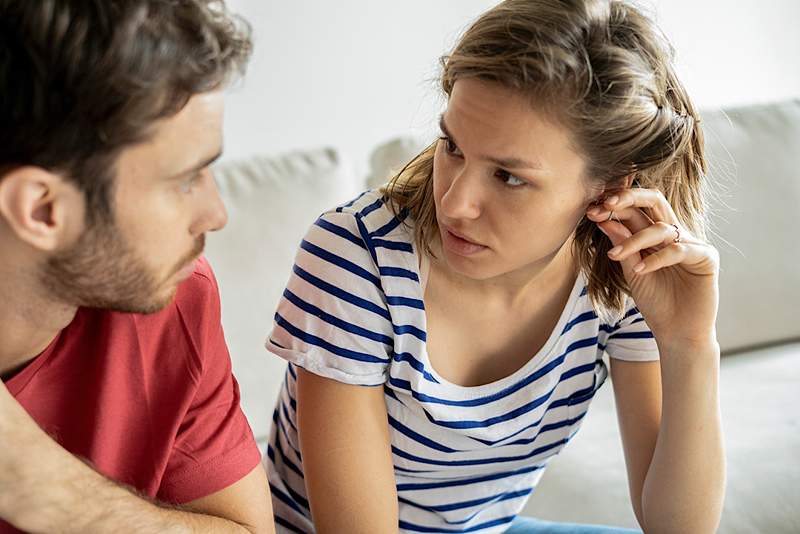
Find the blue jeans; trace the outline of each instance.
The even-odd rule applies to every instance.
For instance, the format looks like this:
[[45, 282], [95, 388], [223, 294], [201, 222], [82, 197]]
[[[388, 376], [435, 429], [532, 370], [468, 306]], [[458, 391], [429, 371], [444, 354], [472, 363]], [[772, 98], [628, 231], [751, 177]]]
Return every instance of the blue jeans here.
[[506, 532], [506, 534], [642, 534], [640, 530], [636, 530], [618, 527], [613, 527], [565, 523], [559, 523], [524, 517], [517, 517]]

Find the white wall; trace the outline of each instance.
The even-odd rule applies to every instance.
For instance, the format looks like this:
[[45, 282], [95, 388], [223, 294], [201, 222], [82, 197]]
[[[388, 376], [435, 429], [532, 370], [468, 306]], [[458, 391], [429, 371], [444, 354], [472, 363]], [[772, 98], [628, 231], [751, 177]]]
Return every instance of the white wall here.
[[272, 153], [291, 149], [329, 145], [341, 149], [363, 170], [368, 152], [376, 143], [401, 133], [414, 132], [437, 119], [438, 102], [433, 80], [437, 71], [437, 59], [454, 41], [457, 34], [471, 18], [494, 3], [490, 0], [405, 0], [401, 2], [382, 0], [301, 0], [291, 1], [231, 0], [229, 6], [250, 20], [254, 29], [256, 49], [248, 74], [241, 87], [233, 91], [228, 101], [226, 159], [258, 152]]
[[792, 0], [656, 0], [655, 5], [656, 18], [676, 48], [679, 72], [699, 107], [708, 108], [800, 97], [800, 33], [797, 28], [800, 23], [800, 2]]
[[[434, 135], [436, 121], [442, 102], [435, 85], [439, 56], [447, 51], [467, 24], [482, 11], [497, 3], [493, 0], [341, 0], [335, 1], [313, 0], [272, 1], [262, 0], [227, 0], [231, 8], [249, 18], [254, 28], [256, 50], [246, 80], [229, 94], [226, 133], [226, 160], [258, 153], [274, 154], [288, 150], [330, 145], [343, 151], [360, 173], [366, 172], [369, 151], [377, 144], [399, 134]], [[646, 0], [678, 51], [679, 72], [700, 107], [707, 108], [800, 96], [800, 31], [800, 1], [794, 0]]]

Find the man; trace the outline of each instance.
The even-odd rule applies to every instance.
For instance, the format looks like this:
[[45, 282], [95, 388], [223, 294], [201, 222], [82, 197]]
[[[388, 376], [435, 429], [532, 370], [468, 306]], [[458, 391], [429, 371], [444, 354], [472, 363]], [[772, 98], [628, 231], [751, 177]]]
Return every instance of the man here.
[[268, 486], [252, 433], [239, 407], [239, 394], [221, 328], [217, 284], [202, 254], [205, 233], [223, 228], [227, 217], [208, 167], [221, 153], [222, 88], [245, 64], [251, 47], [247, 33], [218, 0], [0, 0], [0, 333], [0, 532], [273, 532]]

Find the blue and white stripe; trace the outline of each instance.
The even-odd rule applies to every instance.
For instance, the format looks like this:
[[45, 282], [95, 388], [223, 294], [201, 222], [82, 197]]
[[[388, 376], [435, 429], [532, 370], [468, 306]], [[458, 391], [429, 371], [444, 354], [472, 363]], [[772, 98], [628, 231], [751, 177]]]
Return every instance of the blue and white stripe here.
[[426, 350], [426, 324], [418, 253], [409, 221], [401, 222], [376, 191], [369, 191], [353, 201], [323, 214], [311, 227], [299, 248], [291, 278], [277, 310], [267, 349], [290, 362], [275, 411], [268, 450], [265, 457], [279, 532], [313, 532], [303, 477], [303, 469], [296, 424], [296, 366], [348, 384], [384, 387], [398, 495], [401, 532], [503, 532], [532, 494], [549, 460], [558, 453], [578, 430], [592, 398], [607, 376], [603, 353], [623, 360], [652, 360], [658, 357], [654, 339], [638, 310], [629, 301], [628, 312], [616, 325], [603, 324], [591, 307], [584, 278], [579, 276], [556, 328], [540, 351], [515, 373], [496, 382], [476, 387], [460, 387], [440, 377], [430, 364]]

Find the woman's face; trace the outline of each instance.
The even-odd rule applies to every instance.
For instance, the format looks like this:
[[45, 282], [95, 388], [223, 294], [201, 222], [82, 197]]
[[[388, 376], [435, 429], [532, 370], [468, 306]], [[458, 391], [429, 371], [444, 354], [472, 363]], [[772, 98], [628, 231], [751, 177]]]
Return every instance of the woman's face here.
[[569, 132], [535, 110], [526, 96], [498, 84], [472, 79], [463, 79], [456, 82], [441, 122], [442, 138], [437, 145], [434, 160], [433, 186], [437, 220], [440, 228], [443, 259], [452, 270], [471, 279], [484, 280], [528, 269], [537, 272], [550, 263], [571, 237], [588, 205], [600, 191], [592, 191], [583, 176], [584, 160], [571, 146]]

